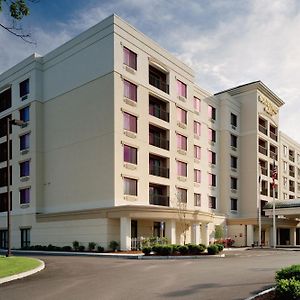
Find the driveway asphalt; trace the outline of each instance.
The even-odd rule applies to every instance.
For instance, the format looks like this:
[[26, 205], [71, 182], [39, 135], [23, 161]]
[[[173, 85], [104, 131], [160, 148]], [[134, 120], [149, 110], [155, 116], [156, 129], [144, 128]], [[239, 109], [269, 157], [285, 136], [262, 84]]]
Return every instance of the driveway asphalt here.
[[93, 257], [37, 256], [46, 263], [46, 269], [32, 276], [12, 282], [0, 285], [0, 299], [45, 300], [82, 300], [95, 299], [99, 300], [156, 299], [172, 299], [231, 300], [244, 299], [262, 290], [274, 285], [274, 274], [279, 268], [300, 262], [300, 251], [249, 250], [240, 252], [234, 251], [226, 254], [226, 258], [205, 258], [193, 260], [140, 260]]

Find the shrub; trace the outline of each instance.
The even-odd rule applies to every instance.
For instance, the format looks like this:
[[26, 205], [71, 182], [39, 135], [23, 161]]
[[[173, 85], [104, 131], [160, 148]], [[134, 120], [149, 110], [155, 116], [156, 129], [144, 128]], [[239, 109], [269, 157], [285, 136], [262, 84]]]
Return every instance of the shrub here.
[[277, 281], [276, 288], [276, 299], [283, 299], [281, 300], [289, 299], [291, 300], [296, 299], [294, 300], [300, 299], [300, 281], [295, 279], [296, 278], [291, 278], [289, 279], [280, 279]]
[[203, 252], [201, 247], [198, 245], [193, 244], [189, 244], [187, 245], [189, 250], [188, 253], [192, 255], [197, 255], [201, 253], [202, 252]]
[[215, 244], [218, 248], [218, 252], [221, 252], [224, 248], [223, 244], [215, 243]]
[[161, 250], [160, 254], [164, 256], [167, 256], [172, 254], [173, 248], [171, 245], [162, 245], [160, 250]]
[[119, 245], [119, 243], [118, 242], [113, 240], [113, 241], [110, 242], [109, 247], [111, 249], [114, 251], [116, 251], [118, 249]]
[[199, 244], [200, 249], [201, 253], [205, 251], [206, 250], [206, 246], [203, 244]]
[[84, 252], [85, 250], [85, 246], [84, 245], [80, 245], [78, 248], [79, 253], [80, 252]]
[[90, 251], [94, 251], [96, 246], [96, 243], [94, 242], [89, 242], [88, 246], [88, 250]]
[[73, 249], [76, 251], [80, 250], [79, 249], [79, 242], [77, 241], [73, 241], [72, 246], [73, 244]]
[[152, 251], [152, 247], [144, 247], [143, 246], [142, 251], [145, 255], [149, 255], [151, 252]]
[[207, 248], [207, 251], [209, 255], [214, 255], [218, 253], [219, 253], [219, 249], [217, 245], [213, 244], [211, 246], [210, 244]]
[[235, 242], [232, 238], [226, 238], [224, 241], [225, 246], [228, 247], [232, 247]]
[[189, 250], [188, 246], [184, 245], [180, 245], [178, 248], [178, 252], [179, 251], [181, 255], [185, 255], [188, 254]]
[[174, 253], [179, 252], [179, 247], [182, 245], [175, 244], [170, 245], [172, 246], [172, 253]]
[[104, 247], [103, 247], [99, 245], [97, 247], [97, 251], [101, 253], [104, 252]]
[[71, 252], [72, 251], [72, 247], [68, 245], [67, 246], [63, 246], [62, 248], [62, 252], [63, 251]]
[[275, 277], [276, 281], [278, 281], [282, 279], [289, 279], [294, 278], [299, 281], [300, 281], [300, 265], [291, 265], [291, 266], [284, 268], [276, 272], [276, 276]]

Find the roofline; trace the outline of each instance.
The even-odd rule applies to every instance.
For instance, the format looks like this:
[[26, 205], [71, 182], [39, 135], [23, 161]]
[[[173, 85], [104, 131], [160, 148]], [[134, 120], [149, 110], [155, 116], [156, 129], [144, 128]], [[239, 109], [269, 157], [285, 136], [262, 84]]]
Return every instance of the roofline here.
[[219, 95], [224, 93], [228, 93], [232, 96], [247, 92], [253, 90], [258, 90], [267, 96], [280, 108], [283, 104], [284, 106], [284, 101], [280, 98], [272, 91], [262, 82], [262, 81], [259, 80], [244, 84], [216, 93], [215, 94], [215, 95]]

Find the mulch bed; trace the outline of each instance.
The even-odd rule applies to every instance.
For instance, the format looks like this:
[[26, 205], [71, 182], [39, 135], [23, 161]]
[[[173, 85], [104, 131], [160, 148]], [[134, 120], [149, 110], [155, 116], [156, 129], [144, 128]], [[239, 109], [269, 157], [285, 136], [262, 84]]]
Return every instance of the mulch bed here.
[[270, 291], [270, 292], [265, 294], [261, 296], [259, 296], [256, 298], [254, 299], [257, 300], [273, 300], [277, 299], [275, 297], [275, 291]]

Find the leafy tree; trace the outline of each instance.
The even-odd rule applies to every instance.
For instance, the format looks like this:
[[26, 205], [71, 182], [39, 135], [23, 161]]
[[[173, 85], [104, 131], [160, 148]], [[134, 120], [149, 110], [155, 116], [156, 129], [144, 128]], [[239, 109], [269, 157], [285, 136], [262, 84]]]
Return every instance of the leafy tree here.
[[[11, 20], [11, 25], [6, 25], [2, 23], [0, 23], [0, 27], [6, 30], [10, 33], [20, 38], [26, 42], [30, 43], [34, 43], [30, 40], [30, 33], [24, 33], [22, 27], [17, 24], [17, 22], [23, 19], [23, 17], [28, 16], [30, 12], [27, 4], [25, 0], [14, 0], [16, 1], [8, 0], [0, 0], [0, 13], [6, 12]], [[38, 1], [40, 0], [26, 0], [33, 3], [39, 2]]]

